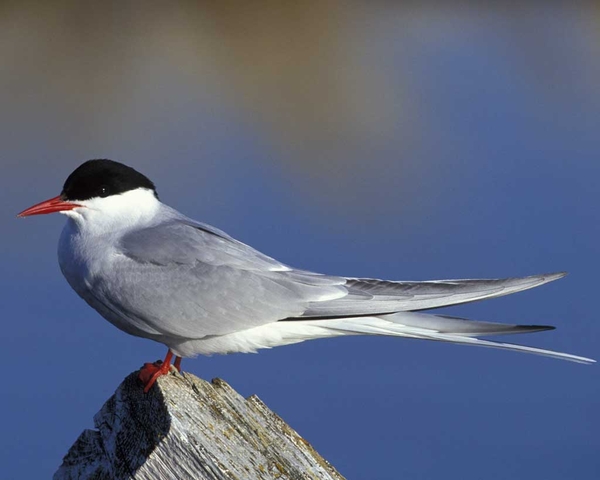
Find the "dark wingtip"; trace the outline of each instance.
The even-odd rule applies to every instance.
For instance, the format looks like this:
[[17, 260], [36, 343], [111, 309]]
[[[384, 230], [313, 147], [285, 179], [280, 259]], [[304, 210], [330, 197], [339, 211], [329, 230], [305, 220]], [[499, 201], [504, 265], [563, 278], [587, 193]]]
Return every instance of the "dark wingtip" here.
[[553, 326], [541, 325], [519, 325], [518, 327], [520, 331], [524, 333], [537, 332], [543, 331], [554, 330], [557, 328]]

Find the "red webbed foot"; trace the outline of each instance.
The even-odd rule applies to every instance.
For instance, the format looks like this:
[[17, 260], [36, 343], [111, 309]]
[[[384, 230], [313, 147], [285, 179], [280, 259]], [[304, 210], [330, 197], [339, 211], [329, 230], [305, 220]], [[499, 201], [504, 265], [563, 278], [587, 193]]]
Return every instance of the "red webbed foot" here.
[[145, 363], [143, 367], [139, 370], [138, 377], [141, 382], [145, 385], [147, 384], [155, 373], [159, 371], [163, 363], [161, 360], [151, 363]]
[[[173, 355], [171, 351], [168, 351], [164, 361], [159, 361], [152, 363], [145, 363], [138, 373], [138, 377], [144, 385], [144, 393], [147, 393], [155, 382], [158, 377], [169, 373], [171, 364], [171, 360]], [[180, 357], [176, 357], [176, 367], [180, 365], [181, 360]], [[177, 359], [179, 359], [179, 365], [177, 365]]]

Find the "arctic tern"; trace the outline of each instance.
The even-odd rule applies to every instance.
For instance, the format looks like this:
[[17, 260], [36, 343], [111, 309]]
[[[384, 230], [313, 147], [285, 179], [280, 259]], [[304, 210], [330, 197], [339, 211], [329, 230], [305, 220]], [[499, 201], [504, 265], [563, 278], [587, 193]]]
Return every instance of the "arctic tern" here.
[[474, 321], [443, 315], [425, 314], [420, 311], [498, 297], [536, 287], [563, 277], [563, 272], [519, 278], [473, 280], [393, 281], [325, 275], [293, 268], [263, 254], [213, 227], [188, 218], [159, 200], [154, 183], [133, 168], [111, 160], [98, 159], [85, 162], [69, 175], [60, 195], [26, 209], [18, 217], [59, 212], [69, 217], [59, 240], [58, 255], [61, 270], [71, 287], [98, 313], [118, 328], [130, 334], [154, 340], [168, 346], [165, 362], [147, 363], [139, 374], [147, 392], [159, 376], [168, 373], [173, 355], [179, 371], [181, 358], [220, 353], [248, 352], [320, 338], [348, 335], [386, 335], [498, 348], [537, 354], [582, 363], [593, 363], [592, 359], [543, 349], [485, 340], [479, 336], [533, 332], [554, 329], [550, 326], [516, 325]]

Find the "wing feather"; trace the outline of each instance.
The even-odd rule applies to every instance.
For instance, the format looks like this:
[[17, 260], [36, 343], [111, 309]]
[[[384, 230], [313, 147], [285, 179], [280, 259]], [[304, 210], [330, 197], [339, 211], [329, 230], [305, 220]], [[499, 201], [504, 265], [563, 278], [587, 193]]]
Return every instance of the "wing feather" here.
[[349, 290], [346, 297], [327, 302], [313, 302], [302, 317], [342, 317], [391, 313], [402, 311], [419, 311], [472, 302], [506, 295], [533, 288], [558, 279], [566, 275], [562, 272], [517, 278], [471, 280], [445, 280], [414, 282], [410, 281], [386, 281], [371, 279], [348, 278], [345, 286]]
[[165, 221], [124, 235], [119, 242], [119, 261], [114, 263], [99, 277], [94, 289], [107, 308], [129, 317], [130, 323], [154, 336], [156, 332], [175, 338], [202, 338], [206, 336], [228, 334], [303, 314], [310, 302], [328, 301], [347, 295], [345, 279], [294, 270], [215, 229], [184, 218], [170, 218]]
[[[538, 286], [562, 277], [563, 273], [516, 278], [483, 280], [395, 281], [329, 276], [291, 268], [214, 228], [183, 217], [172, 209], [169, 214], [155, 225], [126, 234], [119, 242], [120, 261], [98, 277], [100, 284], [93, 287], [97, 296], [109, 310], [130, 317], [130, 323], [150, 336], [162, 335], [171, 338], [194, 339], [233, 333], [282, 320], [321, 320], [325, 322], [338, 318], [348, 326], [348, 317], [377, 315], [393, 326], [401, 312], [436, 308], [506, 295]], [[394, 325], [395, 334], [409, 335], [411, 328], [421, 332], [420, 338], [468, 343], [472, 340], [462, 340], [475, 335], [533, 331], [550, 327], [528, 327], [475, 322], [441, 316], [421, 316], [415, 325]], [[358, 322], [350, 318], [350, 324]]]

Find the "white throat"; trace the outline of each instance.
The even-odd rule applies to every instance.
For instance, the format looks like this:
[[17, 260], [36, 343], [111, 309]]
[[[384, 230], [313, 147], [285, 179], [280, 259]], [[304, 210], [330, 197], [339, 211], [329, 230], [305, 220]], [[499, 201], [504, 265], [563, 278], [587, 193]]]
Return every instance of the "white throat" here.
[[76, 224], [79, 229], [88, 231], [88, 233], [105, 233], [126, 230], [133, 227], [150, 223], [160, 209], [161, 203], [155, 196], [153, 191], [145, 188], [139, 188], [116, 195], [112, 195], [104, 198], [98, 197], [82, 201], [75, 201], [82, 207], [67, 211], [59, 212], [69, 217]]

